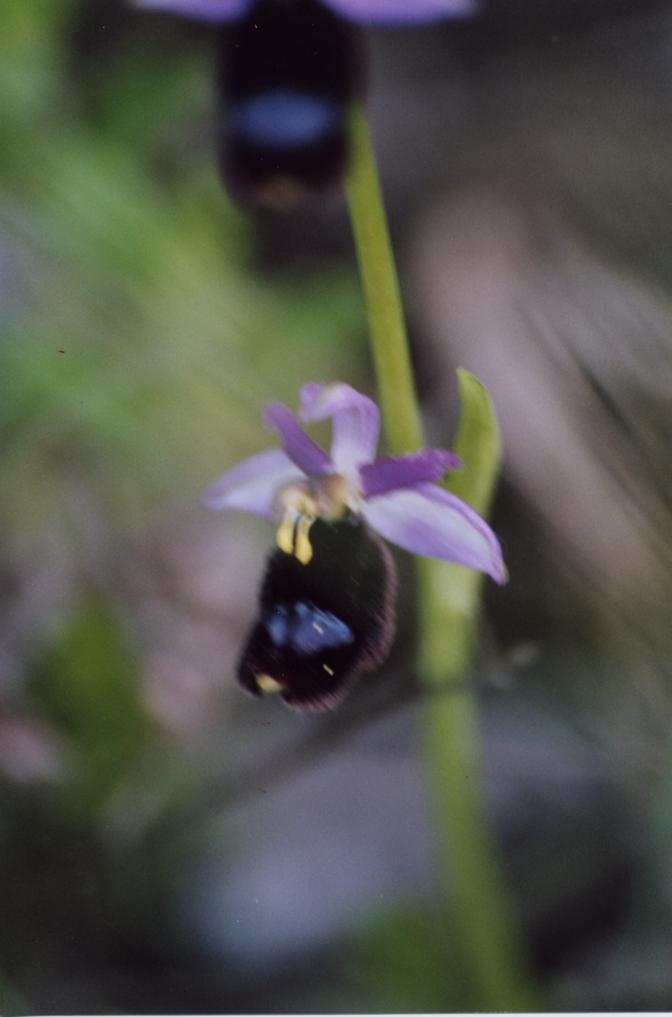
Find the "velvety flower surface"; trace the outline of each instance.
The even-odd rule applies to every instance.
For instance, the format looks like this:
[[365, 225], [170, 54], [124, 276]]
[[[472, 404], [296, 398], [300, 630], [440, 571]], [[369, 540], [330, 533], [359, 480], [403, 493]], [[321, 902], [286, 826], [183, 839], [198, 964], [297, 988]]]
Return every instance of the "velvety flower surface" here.
[[[323, 4], [336, 14], [353, 21], [364, 24], [421, 24], [443, 19], [465, 17], [475, 14], [478, 9], [478, 0], [320, 0]], [[176, 14], [212, 23], [221, 23], [244, 17], [254, 6], [255, 0], [135, 0], [137, 6]]]
[[277, 524], [277, 548], [307, 564], [313, 555], [309, 531], [316, 520], [336, 521], [350, 515], [362, 520], [372, 530], [411, 553], [441, 559], [480, 570], [502, 584], [507, 576], [498, 540], [486, 522], [464, 502], [436, 484], [448, 472], [462, 464], [452, 452], [433, 448], [411, 455], [376, 458], [380, 429], [380, 413], [374, 401], [344, 383], [327, 384], [308, 383], [301, 389], [299, 419], [304, 423], [332, 420], [332, 442], [329, 454], [313, 441], [287, 406], [273, 402], [264, 411], [265, 424], [279, 436], [282, 447], [255, 454], [220, 477], [205, 494], [204, 505], [215, 510], [237, 510], [265, 517]]
[[239, 684], [254, 697], [277, 693], [291, 709], [319, 711], [337, 707], [360, 675], [382, 664], [390, 651], [395, 631], [396, 576], [393, 559], [384, 543], [362, 521], [349, 513], [335, 521], [316, 519], [310, 529], [311, 558], [288, 553], [278, 547], [269, 555], [259, 593], [257, 614], [249, 630], [236, 668]]

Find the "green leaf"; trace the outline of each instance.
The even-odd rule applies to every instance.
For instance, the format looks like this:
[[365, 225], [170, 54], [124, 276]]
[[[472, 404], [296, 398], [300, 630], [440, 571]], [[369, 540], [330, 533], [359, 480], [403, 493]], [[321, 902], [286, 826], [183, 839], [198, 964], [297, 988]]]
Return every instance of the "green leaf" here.
[[[421, 587], [423, 600], [421, 650], [421, 671], [428, 682], [443, 682], [449, 677], [460, 677], [468, 668], [471, 662], [483, 575], [475, 570], [422, 558], [417, 564], [422, 578]], [[473, 374], [461, 368], [457, 371], [461, 411], [454, 451], [462, 458], [463, 469], [452, 474], [444, 486], [452, 493], [461, 498], [486, 518], [498, 475], [501, 458], [501, 439], [494, 408], [487, 389]]]
[[34, 690], [44, 710], [58, 729], [70, 742], [74, 750], [72, 781], [86, 799], [95, 804], [114, 786], [136, 759], [151, 730], [151, 723], [142, 703], [134, 659], [126, 634], [110, 605], [94, 597], [77, 609], [47, 651], [38, 672]]
[[[482, 790], [477, 705], [474, 690], [465, 688], [458, 696], [438, 696], [428, 704], [423, 718], [427, 773], [434, 804], [438, 853], [445, 887], [452, 887], [451, 912], [465, 966], [478, 993], [472, 1008], [499, 1010], [535, 1009], [538, 1001], [535, 987], [529, 981], [513, 903], [500, 867]], [[460, 566], [423, 558], [418, 562], [421, 600], [419, 654], [420, 671], [427, 687], [436, 687], [468, 675], [473, 664], [483, 574]], [[461, 369], [458, 374], [462, 410], [454, 449], [465, 464], [462, 472], [452, 476], [447, 488], [485, 517], [493, 495], [501, 457], [500, 434], [492, 404], [485, 387], [470, 373]]]
[[367, 1007], [380, 1012], [405, 1012], [428, 1013], [469, 1009], [474, 1000], [465, 982], [461, 952], [456, 949], [437, 914], [406, 907], [394, 907], [379, 915], [365, 925], [355, 936], [355, 957], [350, 966], [354, 981], [367, 997]]
[[461, 457], [464, 467], [462, 471], [453, 473], [445, 485], [446, 489], [464, 500], [483, 516], [487, 515], [498, 474], [501, 460], [501, 441], [499, 428], [491, 398], [485, 386], [471, 372], [459, 367], [457, 371], [461, 411], [454, 451]]

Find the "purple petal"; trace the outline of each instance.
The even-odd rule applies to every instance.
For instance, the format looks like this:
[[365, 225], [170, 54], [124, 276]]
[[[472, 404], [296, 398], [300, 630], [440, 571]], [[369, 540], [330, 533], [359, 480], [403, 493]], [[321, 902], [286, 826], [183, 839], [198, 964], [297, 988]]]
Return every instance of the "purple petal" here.
[[134, 0], [134, 6], [149, 10], [154, 10], [170, 14], [193, 18], [197, 20], [214, 23], [224, 22], [242, 17], [249, 9], [251, 0]]
[[331, 458], [337, 472], [348, 474], [361, 464], [374, 462], [380, 430], [380, 413], [374, 401], [343, 382], [326, 385], [309, 383], [301, 388], [300, 417], [306, 422], [320, 421], [329, 418], [333, 419]]
[[303, 430], [294, 416], [288, 408], [281, 403], [273, 402], [267, 405], [264, 411], [263, 418], [267, 427], [279, 435], [286, 453], [295, 465], [307, 476], [312, 476], [333, 472], [333, 466], [330, 458]]
[[457, 497], [434, 485], [428, 484], [412, 489], [395, 491], [372, 499], [363, 504], [361, 511], [369, 525], [387, 539], [412, 553], [458, 563], [487, 573], [499, 584], [506, 582], [507, 574], [498, 540], [486, 522], [473, 510]]
[[275, 501], [277, 493], [284, 485], [305, 479], [303, 475], [281, 449], [272, 449], [253, 456], [243, 461], [224, 474], [208, 488], [203, 497], [203, 504], [210, 509], [221, 510], [238, 510], [271, 519], [276, 518]]
[[323, 0], [324, 4], [337, 14], [359, 23], [400, 24], [427, 23], [443, 19], [467, 17], [475, 15], [479, 10], [478, 0]]
[[461, 467], [461, 460], [452, 452], [439, 449], [428, 449], [419, 453], [398, 457], [384, 457], [371, 464], [361, 466], [359, 472], [360, 480], [364, 496], [368, 498], [378, 496], [397, 489], [416, 486], [419, 484], [439, 481], [448, 471]]

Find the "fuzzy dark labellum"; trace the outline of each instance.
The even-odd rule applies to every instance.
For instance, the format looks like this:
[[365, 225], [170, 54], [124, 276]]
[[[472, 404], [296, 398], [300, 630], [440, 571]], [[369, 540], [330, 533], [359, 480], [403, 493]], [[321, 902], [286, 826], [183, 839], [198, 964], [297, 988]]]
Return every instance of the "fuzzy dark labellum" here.
[[361, 85], [361, 35], [356, 28], [340, 20], [314, 0], [257, 0], [243, 19], [222, 32], [217, 84], [220, 113], [219, 160], [225, 184], [241, 200], [253, 200], [280, 207], [289, 205], [306, 194], [322, 192], [341, 177], [347, 156], [347, 109]]
[[385, 545], [351, 513], [336, 523], [317, 519], [309, 533], [314, 556], [306, 565], [278, 548], [270, 555], [260, 593], [258, 616], [250, 632], [239, 663], [238, 675], [241, 685], [254, 695], [263, 695], [260, 680], [278, 682], [281, 697], [293, 708], [319, 710], [331, 708], [341, 700], [358, 674], [381, 663], [388, 654], [394, 631], [394, 600], [396, 581], [393, 561]]

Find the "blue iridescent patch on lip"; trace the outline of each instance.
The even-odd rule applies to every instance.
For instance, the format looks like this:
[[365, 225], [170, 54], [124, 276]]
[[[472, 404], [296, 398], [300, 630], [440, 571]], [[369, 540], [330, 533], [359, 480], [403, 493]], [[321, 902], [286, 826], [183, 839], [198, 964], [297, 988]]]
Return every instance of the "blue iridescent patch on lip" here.
[[290, 647], [296, 652], [303, 655], [316, 654], [323, 650], [351, 644], [354, 638], [353, 633], [349, 626], [333, 613], [304, 602], [297, 602], [290, 606], [278, 605], [264, 621], [267, 632], [275, 645], [281, 647]]
[[235, 134], [255, 145], [270, 148], [299, 147], [318, 141], [338, 127], [342, 120], [343, 108], [341, 104], [331, 99], [290, 90], [273, 90], [238, 102], [230, 114], [230, 125]]

